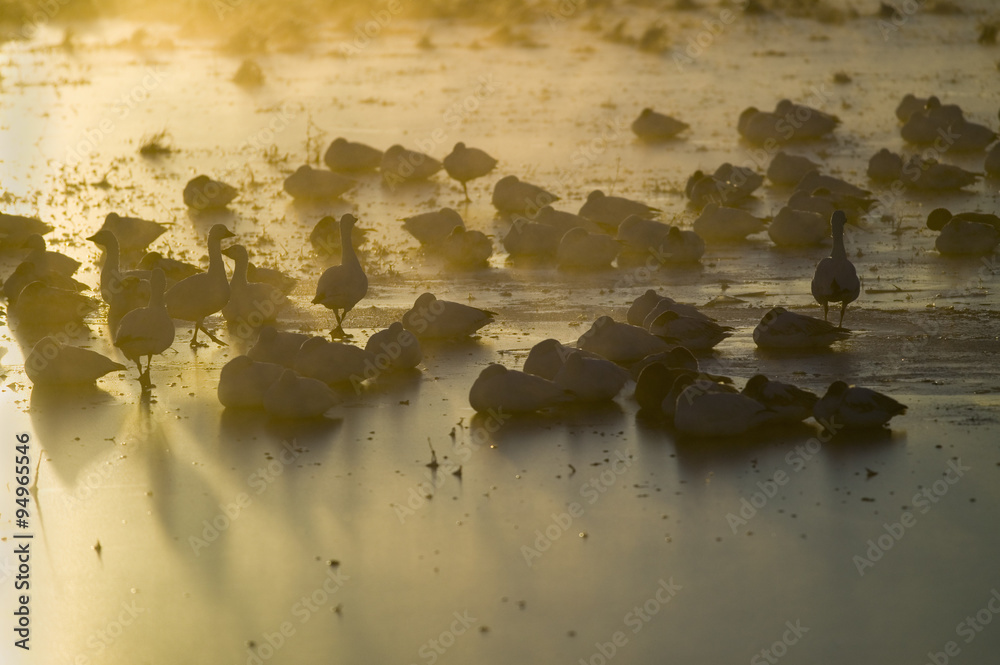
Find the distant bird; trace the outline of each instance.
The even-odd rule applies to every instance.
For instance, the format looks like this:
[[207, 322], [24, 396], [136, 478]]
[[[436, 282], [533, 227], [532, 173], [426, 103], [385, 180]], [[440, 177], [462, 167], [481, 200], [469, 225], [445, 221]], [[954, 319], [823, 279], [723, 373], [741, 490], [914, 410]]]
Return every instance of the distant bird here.
[[771, 182], [778, 186], [795, 186], [807, 172], [821, 169], [821, 165], [803, 156], [793, 155], [779, 150], [771, 160], [766, 175]]
[[662, 339], [671, 344], [683, 346], [692, 351], [709, 350], [728, 337], [732, 335], [732, 328], [720, 325], [712, 321], [684, 316], [674, 311], [665, 311], [651, 321], [648, 329], [650, 333]]
[[943, 255], [982, 255], [991, 253], [1000, 243], [1000, 232], [994, 226], [977, 222], [952, 219], [944, 226], [935, 241], [935, 246], [938, 252]]
[[928, 100], [927, 98], [918, 98], [911, 93], [907, 93], [900, 102], [895, 111], [896, 116], [900, 122], [906, 122], [913, 114], [924, 110]]
[[563, 234], [574, 228], [582, 228], [591, 233], [600, 233], [604, 230], [593, 221], [573, 213], [557, 210], [547, 205], [541, 207], [529, 220], [555, 228]]
[[392, 323], [389, 327], [373, 334], [368, 340], [364, 350], [374, 356], [374, 367], [380, 371], [395, 371], [413, 369], [423, 360], [422, 350], [416, 335], [404, 329], [402, 323], [397, 321]]
[[271, 416], [278, 419], [310, 419], [319, 418], [340, 401], [339, 397], [327, 384], [315, 379], [298, 376], [293, 370], [285, 369], [276, 382], [271, 385], [265, 392], [262, 399], [263, 408]]
[[312, 337], [302, 343], [295, 358], [294, 369], [301, 376], [317, 379], [329, 385], [346, 384], [358, 385], [364, 380], [367, 367], [374, 366], [374, 354], [350, 344], [327, 340], [321, 337]]
[[776, 115], [780, 116], [786, 123], [792, 127], [794, 140], [803, 140], [820, 139], [832, 133], [841, 122], [838, 117], [808, 106], [794, 103], [786, 99], [782, 99], [777, 104], [775, 110]]
[[491, 364], [482, 370], [470, 389], [469, 402], [473, 409], [483, 414], [492, 410], [498, 413], [522, 414], [543, 410], [567, 403], [572, 401], [572, 397], [554, 383], [543, 378], [515, 370], [510, 370], [499, 364]]
[[265, 362], [279, 364], [288, 368], [293, 368], [298, 351], [302, 344], [312, 336], [306, 334], [283, 331], [278, 331], [272, 326], [265, 325], [259, 330], [257, 341], [247, 354], [252, 359], [259, 362]]
[[580, 351], [574, 350], [568, 356], [554, 379], [556, 385], [581, 402], [599, 402], [613, 400], [631, 378], [627, 371], [611, 361], [601, 358], [589, 357]]
[[118, 240], [121, 253], [129, 255], [143, 250], [168, 230], [165, 226], [159, 223], [139, 218], [121, 216], [113, 212], [107, 215], [101, 229], [110, 230]]
[[814, 418], [826, 429], [835, 434], [842, 429], [862, 429], [882, 427], [894, 417], [906, 413], [907, 407], [894, 399], [870, 389], [848, 385], [842, 381], [836, 381], [831, 384], [823, 397], [815, 404], [813, 412]]
[[467, 189], [467, 182], [488, 175], [497, 166], [498, 161], [481, 149], [466, 147], [464, 143], [459, 142], [454, 145], [453, 151], [443, 159], [443, 167], [451, 178], [457, 181], [462, 185], [466, 201], [470, 200]]
[[523, 368], [523, 372], [554, 381], [569, 355], [573, 353], [581, 353], [584, 357], [601, 358], [596, 354], [564, 345], [557, 340], [550, 338], [537, 343], [533, 346], [525, 360]]
[[0, 213], [0, 249], [11, 250], [22, 248], [28, 237], [32, 235], [43, 235], [52, 231], [53, 227], [35, 218]]
[[427, 212], [404, 218], [402, 227], [424, 246], [435, 246], [442, 242], [457, 227], [465, 227], [464, 221], [459, 213], [451, 208], [445, 207], [437, 211]]
[[92, 384], [99, 378], [109, 373], [125, 369], [124, 365], [116, 362], [97, 352], [61, 343], [52, 337], [47, 336], [40, 339], [31, 350], [25, 360], [25, 372], [29, 380], [36, 385], [79, 385]]
[[697, 309], [694, 305], [679, 303], [667, 296], [660, 296], [660, 300], [648, 313], [640, 325], [645, 329], [649, 330], [655, 320], [660, 317], [663, 313], [670, 311], [675, 313], [679, 316], [707, 322], [714, 322], [715, 320]]
[[738, 203], [750, 197], [763, 183], [763, 177], [747, 167], [736, 167], [728, 163], [722, 163], [713, 174], [706, 174], [699, 170], [695, 171], [688, 179], [685, 188], [685, 193], [695, 207], [700, 208], [712, 202], [722, 205], [730, 205]]
[[582, 271], [608, 269], [618, 254], [621, 246], [612, 238], [604, 234], [590, 233], [581, 228], [575, 228], [565, 233], [561, 239], [556, 252], [557, 264], [560, 269]]
[[648, 142], [663, 141], [674, 138], [689, 127], [687, 123], [657, 112], [650, 108], [645, 108], [633, 122], [631, 128], [638, 138]]
[[420, 339], [460, 339], [468, 337], [495, 320], [496, 313], [455, 302], [438, 299], [432, 293], [423, 293], [416, 300], [412, 308], [402, 316], [402, 326]]
[[602, 316], [597, 319], [588, 331], [581, 336], [577, 343], [577, 348], [595, 353], [613, 362], [624, 364], [634, 363], [653, 353], [669, 350], [672, 345], [642, 328], [614, 321], [610, 316]]
[[283, 185], [284, 191], [295, 199], [319, 201], [338, 199], [355, 185], [355, 180], [333, 172], [319, 169], [315, 169], [308, 165], [302, 165], [292, 174], [285, 179]]
[[380, 166], [383, 156], [382, 151], [362, 143], [351, 142], [342, 137], [338, 137], [330, 145], [324, 155], [324, 162], [331, 171], [354, 173], [377, 170]]
[[593, 190], [579, 211], [580, 216], [591, 220], [599, 224], [615, 229], [627, 218], [634, 215], [641, 218], [648, 218], [656, 216], [662, 211], [645, 203], [622, 197], [606, 195], [602, 190]]
[[246, 248], [239, 244], [233, 244], [223, 250], [223, 254], [233, 260], [235, 264], [229, 288], [230, 292], [228, 302], [222, 307], [221, 312], [228, 323], [234, 326], [238, 324], [253, 330], [267, 323], [272, 323], [276, 320], [279, 309], [287, 305], [288, 300], [280, 290], [270, 284], [248, 280], [247, 270], [249, 259]]
[[208, 237], [209, 268], [207, 272], [195, 274], [173, 285], [165, 294], [165, 302], [169, 313], [172, 318], [195, 322], [194, 331], [189, 345], [195, 347], [201, 345], [197, 340], [199, 329], [219, 345], [226, 345], [205, 328], [204, 323], [205, 318], [221, 310], [229, 301], [230, 289], [221, 249], [221, 241], [235, 236], [224, 224], [214, 224], [210, 230]]
[[730, 437], [742, 435], [751, 430], [772, 422], [777, 419], [777, 414], [759, 402], [745, 395], [724, 390], [707, 389], [701, 384], [692, 382], [689, 377], [681, 377], [676, 380], [688, 385], [680, 393], [676, 400], [673, 420], [678, 432], [685, 435], [700, 437]]
[[151, 294], [150, 279], [151, 272], [142, 270], [122, 272], [120, 268], [120, 250], [118, 241], [113, 232], [107, 229], [102, 229], [86, 239], [103, 248], [105, 254], [100, 277], [100, 290], [103, 300], [109, 304], [112, 314], [111, 318], [118, 320], [127, 312], [147, 305]]
[[72, 278], [51, 270], [45, 271], [39, 269], [35, 264], [26, 261], [18, 264], [13, 273], [3, 281], [3, 295], [8, 299], [8, 305], [13, 305], [24, 287], [33, 282], [40, 282], [49, 287], [70, 291], [80, 292], [90, 289], [87, 285]]
[[777, 247], [795, 247], [817, 245], [822, 244], [830, 235], [830, 225], [828, 219], [815, 212], [798, 210], [785, 206], [774, 217], [768, 226], [768, 235]]
[[85, 317], [96, 311], [99, 307], [98, 301], [78, 293], [74, 290], [69, 290], [48, 286], [44, 282], [36, 281], [28, 284], [21, 289], [16, 301], [8, 307], [8, 314], [21, 325], [29, 326], [50, 326], [82, 322]]
[[[114, 345], [121, 350], [125, 357], [135, 363], [139, 372], [139, 382], [145, 392], [152, 387], [150, 376], [151, 356], [162, 353], [172, 345], [175, 333], [174, 325], [165, 302], [165, 277], [162, 270], [155, 269], [150, 277], [151, 295], [149, 303], [146, 307], [133, 310], [124, 315], [115, 334]], [[141, 358], [147, 357], [146, 371], [142, 371]]]
[[891, 182], [900, 178], [902, 173], [903, 165], [903, 159], [901, 155], [892, 152], [885, 148], [883, 148], [870, 158], [867, 170], [868, 177], [873, 181], [882, 183]]
[[220, 210], [224, 208], [238, 196], [238, 190], [230, 185], [220, 181], [212, 180], [208, 175], [198, 175], [187, 183], [183, 191], [183, 199], [186, 206], [199, 211]]
[[737, 131], [745, 140], [752, 144], [761, 145], [766, 143], [779, 144], [789, 142], [795, 138], [794, 128], [789, 125], [778, 114], [761, 111], [755, 107], [749, 107], [740, 113], [737, 124]]
[[524, 214], [530, 217], [538, 213], [543, 207], [549, 206], [560, 198], [538, 186], [525, 182], [520, 181], [517, 176], [510, 175], [502, 178], [495, 184], [491, 200], [494, 207], [502, 213], [511, 213]]
[[826, 321], [813, 317], [788, 311], [782, 307], [775, 307], [765, 314], [753, 331], [753, 338], [758, 347], [766, 349], [811, 349], [827, 347], [835, 342], [849, 339], [851, 335], [850, 331], [836, 326]]
[[[333, 216], [324, 216], [314, 227], [310, 234], [310, 242], [315, 250], [322, 255], [332, 255], [342, 252], [342, 239], [340, 227], [340, 221]], [[369, 230], [355, 226], [352, 230], [352, 244], [359, 247], [367, 241], [366, 235]]]
[[29, 251], [23, 260], [32, 263], [41, 270], [56, 272], [70, 278], [81, 266], [80, 262], [61, 253], [47, 250], [45, 240], [42, 235], [32, 234], [27, 237], [24, 245]]
[[913, 155], [904, 166], [902, 172], [902, 181], [908, 188], [935, 192], [946, 191], [955, 191], [975, 184], [982, 174], [971, 172], [954, 165], [940, 163], [933, 159], [926, 159], [918, 155]]
[[742, 394], [755, 400], [776, 414], [775, 421], [793, 423], [801, 422], [813, 415], [814, 406], [820, 398], [813, 393], [799, 388], [794, 385], [770, 380], [764, 374], [757, 374], [750, 379], [742, 390]]
[[830, 257], [822, 259], [817, 266], [812, 282], [811, 289], [813, 296], [824, 307], [824, 320], [827, 320], [829, 303], [834, 302], [841, 302], [841, 313], [839, 325], [842, 326], [844, 315], [848, 304], [856, 300], [860, 294], [860, 282], [855, 267], [847, 257], [843, 237], [846, 217], [842, 211], [836, 211], [831, 219], [834, 245]]
[[335, 338], [347, 336], [343, 329], [342, 324], [345, 317], [367, 294], [368, 286], [368, 279], [359, 261], [353, 246], [351, 232], [358, 220], [351, 214], [344, 214], [340, 221], [341, 230], [342, 256], [341, 264], [326, 269], [318, 281], [313, 304], [320, 304], [329, 309], [333, 310], [337, 325], [331, 332], [331, 336]]
[[276, 383], [285, 370], [281, 365], [255, 361], [242, 354], [230, 360], [221, 370], [217, 392], [220, 403], [226, 408], [239, 409], [263, 409], [263, 398], [268, 389]]
[[203, 272], [201, 268], [189, 263], [175, 259], [165, 257], [159, 252], [153, 251], [145, 254], [137, 265], [137, 269], [145, 271], [151, 271], [158, 268], [164, 271], [166, 278], [168, 282], [178, 282], [190, 276]]
[[493, 251], [492, 240], [479, 230], [468, 230], [463, 226], [456, 226], [452, 231], [441, 243], [440, 250], [445, 260], [450, 266], [462, 269], [486, 268]]
[[545, 224], [528, 221], [526, 218], [520, 217], [513, 221], [502, 242], [505, 249], [511, 257], [527, 256], [532, 257], [555, 257], [564, 232], [559, 228]]
[[438, 172], [443, 168], [443, 164], [435, 158], [420, 152], [409, 150], [400, 145], [396, 144], [387, 149], [383, 155], [380, 165], [382, 176], [387, 185], [392, 186], [403, 183], [417, 182], [426, 180]]

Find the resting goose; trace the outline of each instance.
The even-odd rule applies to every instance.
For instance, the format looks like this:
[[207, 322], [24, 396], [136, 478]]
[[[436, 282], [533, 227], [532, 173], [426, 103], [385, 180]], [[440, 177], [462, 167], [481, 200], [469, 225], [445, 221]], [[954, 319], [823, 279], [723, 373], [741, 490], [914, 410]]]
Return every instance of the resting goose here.
[[578, 339], [577, 348], [592, 352], [613, 362], [624, 364], [634, 363], [653, 353], [670, 350], [671, 345], [640, 327], [614, 321], [610, 316], [602, 316], [597, 319], [588, 331]]
[[263, 409], [263, 398], [268, 389], [278, 380], [285, 370], [281, 365], [255, 361], [244, 354], [229, 361], [221, 370], [217, 392], [220, 403], [226, 408], [241, 409]]
[[402, 316], [402, 326], [420, 339], [461, 339], [473, 335], [481, 328], [494, 321], [495, 313], [459, 303], [438, 299], [432, 293], [423, 293], [416, 299], [412, 308]]
[[538, 186], [525, 182], [520, 181], [517, 176], [512, 175], [503, 177], [495, 184], [491, 200], [494, 207], [502, 213], [513, 214], [524, 214], [530, 217], [538, 213], [540, 209], [559, 200], [559, 197]]
[[332, 407], [339, 402], [339, 397], [331, 388], [321, 381], [310, 378], [298, 376], [293, 370], [285, 369], [278, 379], [265, 392], [262, 399], [263, 408], [270, 416], [280, 419], [307, 419], [320, 418]]
[[668, 310], [663, 312], [650, 322], [649, 332], [672, 344], [683, 346], [692, 351], [709, 350], [728, 337], [732, 336], [732, 328], [723, 326], [713, 322], [681, 315], [674, 311]]
[[423, 357], [419, 341], [414, 334], [404, 329], [402, 323], [397, 321], [392, 323], [389, 327], [373, 334], [366, 343], [365, 349], [374, 359], [373, 363], [376, 369], [395, 371], [413, 369], [422, 361]]
[[208, 175], [198, 175], [187, 183], [183, 191], [183, 200], [186, 206], [195, 210], [201, 211], [222, 210], [238, 196], [238, 190], [230, 185], [220, 181], [212, 180]]
[[438, 172], [443, 168], [443, 164], [435, 158], [420, 152], [409, 150], [398, 144], [387, 149], [383, 155], [380, 165], [380, 170], [385, 183], [390, 186], [403, 183], [417, 182], [426, 180]]
[[742, 394], [755, 400], [776, 414], [774, 419], [779, 422], [795, 423], [803, 421], [813, 415], [813, 409], [819, 398], [813, 393], [799, 388], [790, 384], [769, 380], [765, 375], [757, 374], [750, 379], [742, 390]]
[[98, 378], [115, 371], [124, 370], [125, 366], [97, 352], [60, 343], [55, 338], [47, 336], [39, 340], [33, 347], [25, 360], [25, 374], [34, 385], [70, 385], [93, 384]]
[[510, 370], [498, 364], [491, 364], [483, 369], [471, 387], [469, 395], [469, 402], [473, 409], [481, 413], [493, 411], [499, 414], [510, 414], [529, 413], [571, 402], [573, 398], [551, 381], [515, 370]]
[[585, 402], [599, 402], [613, 400], [631, 378], [627, 371], [609, 360], [591, 357], [580, 351], [571, 351], [555, 376], [554, 383], [578, 401]]
[[850, 339], [851, 331], [836, 326], [824, 320], [809, 316], [788, 311], [782, 307], [775, 307], [765, 314], [753, 331], [753, 338], [758, 347], [766, 349], [803, 349], [827, 347], [835, 342]]
[[342, 137], [338, 137], [330, 145], [324, 155], [324, 162], [331, 171], [355, 173], [356, 172], [374, 171], [379, 168], [383, 155], [382, 151], [362, 143], [349, 141]]
[[842, 381], [835, 381], [829, 387], [825, 395], [816, 402], [813, 412], [814, 418], [826, 429], [834, 434], [843, 429], [860, 429], [881, 427], [889, 422], [894, 416], [906, 414], [907, 407], [890, 397], [870, 389], [848, 385]]
[[690, 127], [689, 124], [664, 114], [657, 112], [650, 108], [644, 108], [631, 125], [631, 129], [639, 139], [649, 142], [665, 141], [674, 138], [679, 134]]

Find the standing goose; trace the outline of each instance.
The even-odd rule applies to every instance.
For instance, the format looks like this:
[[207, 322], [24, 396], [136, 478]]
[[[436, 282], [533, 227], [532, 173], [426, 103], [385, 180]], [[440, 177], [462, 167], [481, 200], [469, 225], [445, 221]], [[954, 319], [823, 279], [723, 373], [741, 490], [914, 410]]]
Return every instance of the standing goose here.
[[226, 320], [231, 324], [245, 324], [252, 329], [259, 328], [262, 324], [275, 322], [278, 308], [287, 303], [287, 298], [273, 285], [261, 282], [249, 282], [248, 275], [249, 256], [245, 247], [237, 243], [223, 250], [223, 254], [234, 260], [235, 265], [230, 285], [230, 293], [228, 301], [221, 311]]
[[494, 170], [499, 161], [480, 149], [466, 147], [464, 143], [458, 142], [454, 147], [452, 152], [444, 158], [443, 163], [444, 168], [450, 177], [462, 184], [466, 202], [470, 200], [467, 189], [467, 182], [487, 175]]
[[846, 255], [843, 238], [846, 215], [838, 209], [833, 215], [831, 221], [834, 242], [831, 256], [820, 261], [813, 278], [811, 288], [813, 296], [824, 307], [824, 321], [828, 316], [829, 302], [841, 302], [841, 312], [839, 325], [842, 326], [845, 311], [848, 304], [856, 300], [860, 294], [860, 282], [855, 268]]
[[120, 245], [115, 235], [110, 229], [102, 229], [86, 239], [105, 249], [105, 257], [100, 276], [100, 290], [102, 298], [111, 307], [111, 319], [119, 319], [127, 312], [147, 305], [150, 297], [149, 271], [129, 271], [123, 273], [120, 269]]
[[341, 265], [328, 268], [321, 276], [318, 282], [313, 304], [320, 304], [334, 311], [337, 325], [331, 332], [331, 337], [336, 338], [348, 337], [342, 327], [342, 323], [347, 314], [367, 294], [368, 279], [359, 261], [351, 241], [352, 229], [358, 220], [352, 214], [345, 214], [340, 221], [342, 252]]
[[166, 306], [171, 317], [196, 323], [190, 345], [194, 347], [199, 346], [197, 335], [200, 329], [219, 345], [226, 345], [204, 327], [204, 319], [222, 309], [229, 300], [230, 290], [221, 250], [221, 240], [235, 236], [224, 224], [216, 224], [210, 230], [208, 239], [209, 267], [207, 272], [193, 275], [177, 283], [166, 292], [165, 297]]
[[[165, 277], [162, 270], [156, 269], [151, 274], [151, 293], [149, 305], [129, 312], [122, 318], [113, 342], [129, 360], [135, 362], [139, 371], [139, 382], [145, 392], [152, 387], [150, 379], [150, 368], [152, 355], [160, 354], [173, 344], [175, 331], [173, 322], [167, 308], [164, 295], [165, 285]], [[142, 369], [141, 359], [144, 355], [148, 358], [145, 373]]]

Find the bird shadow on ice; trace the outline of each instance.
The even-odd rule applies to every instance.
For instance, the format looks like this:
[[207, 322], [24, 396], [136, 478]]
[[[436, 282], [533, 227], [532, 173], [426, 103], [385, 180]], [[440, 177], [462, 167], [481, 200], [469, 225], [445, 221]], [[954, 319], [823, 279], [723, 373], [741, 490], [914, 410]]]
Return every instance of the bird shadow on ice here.
[[[501, 452], [529, 451], [536, 446], [551, 446], [554, 438], [571, 441], [575, 446], [580, 441], [594, 439], [607, 446], [607, 434], [622, 431], [625, 418], [625, 413], [621, 405], [613, 401], [587, 404], [572, 404], [540, 413], [520, 414], [488, 413], [476, 413], [470, 421], [470, 434], [477, 440], [494, 445]], [[569, 430], [586, 428], [592, 431], [582, 436]]]
[[333, 440], [342, 425], [342, 418], [288, 419], [276, 419], [259, 409], [227, 409], [222, 410], [219, 423], [220, 447], [232, 460], [245, 459], [255, 459], [256, 451], [273, 449], [285, 442], [308, 447], [324, 445]]
[[366, 397], [383, 397], [413, 399], [419, 396], [424, 374], [420, 369], [414, 368], [406, 370], [382, 373], [373, 379], [362, 384], [360, 394]]

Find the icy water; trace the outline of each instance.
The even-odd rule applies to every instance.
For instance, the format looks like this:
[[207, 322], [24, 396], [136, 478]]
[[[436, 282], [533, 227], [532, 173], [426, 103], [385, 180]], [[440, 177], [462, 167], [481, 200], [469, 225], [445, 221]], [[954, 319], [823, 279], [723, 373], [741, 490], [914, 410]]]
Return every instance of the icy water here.
[[[974, 43], [984, 5], [958, 17], [914, 13], [885, 35], [871, 16], [830, 25], [812, 20], [741, 15], [710, 33], [721, 7], [660, 15], [675, 47], [657, 56], [600, 38], [623, 16], [636, 32], [656, 15], [632, 6], [515, 27], [515, 38], [498, 39], [495, 25], [394, 20], [365, 46], [341, 29], [294, 52], [254, 54], [267, 80], [259, 89], [238, 88], [230, 80], [244, 56], [226, 54], [198, 31], [156, 24], [138, 41], [134, 22], [100, 22], [77, 26], [70, 48], [55, 24], [0, 49], [3, 211], [37, 216], [57, 227], [48, 243], [85, 263], [78, 279], [97, 285], [97, 248], [84, 240], [111, 210], [172, 224], [151, 248], [204, 265], [206, 229], [223, 220], [259, 263], [278, 266], [299, 278], [286, 328], [326, 334], [333, 316], [309, 302], [324, 261], [310, 247], [307, 235], [322, 214], [354, 212], [370, 232], [364, 259], [372, 286], [346, 324], [358, 342], [398, 317], [424, 291], [499, 312], [478, 342], [428, 348], [419, 375], [375, 383], [337, 407], [323, 425], [290, 425], [224, 412], [215, 396], [220, 368], [248, 343], [222, 331], [227, 348], [188, 349], [189, 325], [179, 323], [175, 347], [153, 361], [153, 399], [143, 402], [132, 371], [108, 375], [90, 395], [33, 392], [22, 368], [31, 337], [3, 326], [3, 437], [29, 432], [38, 479], [32, 562], [32, 650], [16, 649], [9, 628], [1, 647], [2, 663], [607, 663], [989, 663], [1000, 648], [999, 450], [1000, 393], [996, 259], [942, 259], [924, 222], [930, 208], [996, 210], [997, 182], [987, 180], [957, 196], [900, 198], [864, 228], [848, 227], [848, 249], [866, 289], [845, 320], [856, 336], [828, 353], [777, 355], [756, 351], [750, 332], [768, 308], [780, 304], [816, 315], [808, 280], [827, 248], [777, 251], [763, 233], [742, 245], [709, 248], [699, 268], [609, 271], [583, 277], [509, 263], [499, 243], [506, 228], [489, 203], [492, 184], [511, 173], [559, 194], [558, 208], [575, 212], [594, 188], [656, 204], [666, 221], [689, 227], [696, 215], [682, 196], [687, 175], [728, 161], [764, 172], [768, 160], [737, 139], [736, 118], [747, 105], [769, 108], [784, 96], [836, 113], [844, 121], [833, 140], [794, 151], [825, 163], [827, 171], [864, 186], [867, 158], [881, 147], [904, 150], [893, 111], [904, 93], [939, 94], [975, 120], [996, 127], [998, 50]], [[474, 417], [467, 390], [487, 362], [519, 366], [531, 345], [550, 336], [571, 343], [602, 313], [622, 319], [628, 303], [648, 287], [700, 305], [724, 294], [739, 300], [706, 311], [738, 331], [704, 360], [710, 370], [746, 378], [758, 371], [821, 392], [835, 378], [880, 389], [910, 407], [886, 432], [828, 442], [810, 425], [732, 441], [687, 442], [637, 418], [629, 389], [612, 405], [535, 418]], [[296, 205], [281, 189], [282, 179], [341, 135], [383, 148], [398, 142], [443, 158], [460, 139], [501, 159], [495, 175], [470, 184], [471, 204], [443, 173], [424, 185], [389, 189], [371, 175], [333, 206]], [[398, 220], [447, 205], [460, 210], [468, 226], [494, 235], [491, 269], [456, 274], [422, 253]], [[180, 191], [199, 172], [240, 187], [230, 213], [207, 218], [187, 212]], [[691, 123], [684, 138], [657, 147], [636, 142], [627, 126], [646, 105]], [[95, 316], [75, 342], [114, 356], [105, 319]], [[14, 539], [7, 537], [1, 553], [4, 607], [14, 605]], [[137, 154], [143, 137], [166, 129], [175, 153], [151, 160]], [[13, 454], [4, 457], [4, 535], [14, 534]], [[750, 210], [773, 215], [789, 193], [764, 186]], [[954, 162], [981, 171], [981, 155]], [[5, 255], [2, 273], [9, 274], [18, 258]]]

